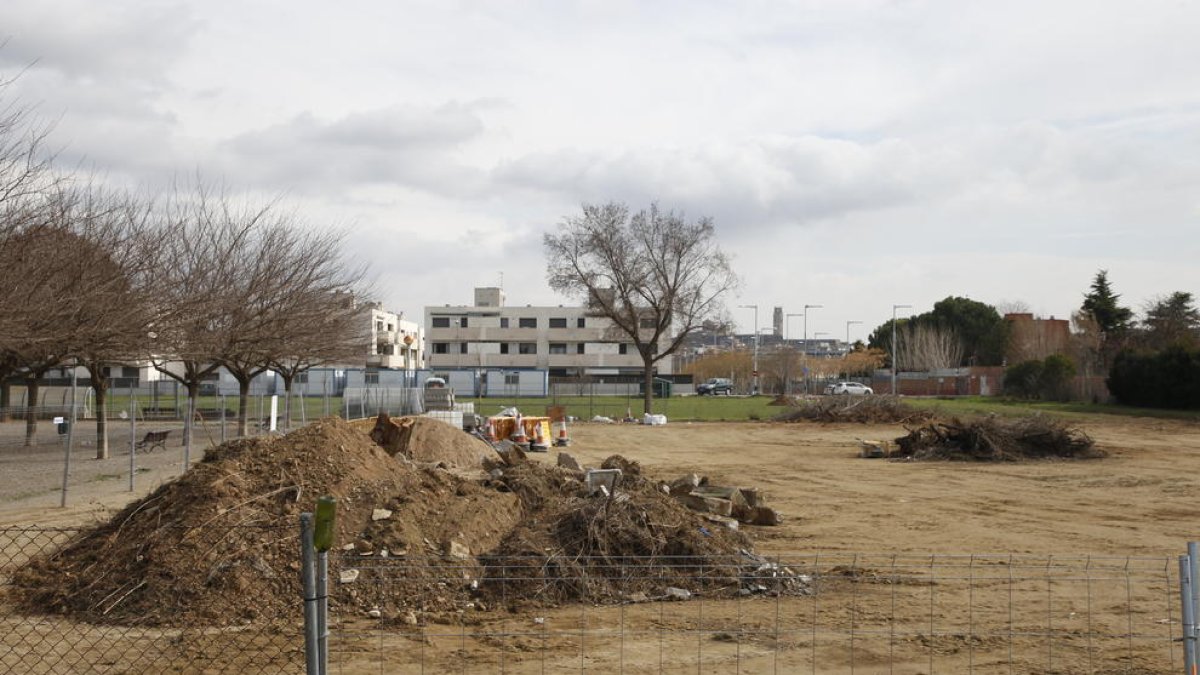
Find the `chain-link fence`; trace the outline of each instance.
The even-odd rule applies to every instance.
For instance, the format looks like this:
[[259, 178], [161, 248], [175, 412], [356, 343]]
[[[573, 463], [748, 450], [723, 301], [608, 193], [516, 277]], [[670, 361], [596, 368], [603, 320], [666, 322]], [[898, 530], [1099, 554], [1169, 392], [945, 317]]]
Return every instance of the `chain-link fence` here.
[[[579, 603], [558, 601], [547, 590], [588, 582], [559, 572], [576, 567], [545, 560], [531, 584], [528, 560], [488, 560], [486, 570], [472, 564], [445, 564], [409, 554], [399, 557], [341, 555], [333, 565], [349, 582], [332, 588], [331, 672], [614, 672], [935, 673], [1160, 673], [1182, 668], [1176, 561], [1166, 558], [1105, 558], [998, 555], [814, 554], [769, 556], [770, 565], [803, 580], [805, 592], [782, 591], [771, 577], [729, 582], [729, 575], [710, 568], [711, 577], [697, 577], [691, 561], [678, 568], [628, 559], [622, 571], [606, 580], [613, 592]], [[381, 605], [364, 610], [363, 597], [379, 598]]]
[[[94, 608], [83, 608], [77, 617], [44, 613], [24, 602], [29, 590], [16, 576], [79, 541], [83, 531], [71, 528], [23, 527], [0, 527], [0, 673], [148, 673], [171, 672], [217, 673], [302, 673], [304, 662], [300, 596], [284, 598], [255, 598], [275, 619], [247, 623], [231, 620], [215, 625], [174, 626], [126, 620], [117, 623], [106, 620], [105, 610], [123, 600], [117, 592]], [[278, 560], [261, 574], [294, 575], [293, 560]], [[99, 562], [90, 572], [98, 582], [111, 570]], [[294, 527], [289, 527], [285, 536], [294, 536]]]

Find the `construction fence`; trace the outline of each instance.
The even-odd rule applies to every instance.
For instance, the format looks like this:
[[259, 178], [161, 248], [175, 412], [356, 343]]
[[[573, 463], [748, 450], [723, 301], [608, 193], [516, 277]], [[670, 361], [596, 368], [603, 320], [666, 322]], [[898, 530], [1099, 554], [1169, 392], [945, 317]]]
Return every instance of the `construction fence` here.
[[[476, 560], [420, 551], [358, 553], [335, 547], [329, 558], [329, 671], [337, 673], [415, 672], [577, 672], [1154, 673], [1184, 670], [1179, 562], [1176, 558], [886, 553], [794, 553], [713, 562], [622, 559], [604, 575], [609, 594], [583, 602], [564, 602], [548, 591], [581, 581], [558, 573], [569, 565], [530, 566], [528, 558], [487, 558], [485, 571]], [[183, 627], [105, 621], [105, 613], [126, 600], [121, 593], [104, 599], [75, 619], [23, 606], [16, 580], [31, 561], [56, 554], [79, 539], [81, 532], [71, 528], [9, 527], [0, 530], [0, 671], [31, 673], [124, 672], [299, 673], [305, 668], [302, 595], [261, 598], [264, 620], [244, 621], [231, 611], [227, 620]], [[295, 537], [295, 558], [275, 559], [253, 567], [258, 574], [294, 579], [300, 570], [298, 525], [262, 531], [261, 537]], [[704, 580], [732, 578], [735, 582], [716, 588]], [[779, 586], [780, 570], [798, 583]]]

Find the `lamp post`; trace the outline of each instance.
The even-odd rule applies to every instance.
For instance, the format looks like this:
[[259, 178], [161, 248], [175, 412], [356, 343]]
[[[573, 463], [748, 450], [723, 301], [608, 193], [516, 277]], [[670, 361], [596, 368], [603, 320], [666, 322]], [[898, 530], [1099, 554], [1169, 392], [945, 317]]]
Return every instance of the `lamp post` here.
[[807, 397], [809, 393], [809, 381], [807, 363], [808, 351], [807, 336], [808, 338], [807, 327], [807, 320], [810, 309], [817, 308], [823, 308], [823, 305], [814, 305], [804, 304], [804, 343], [803, 361], [804, 379], [804, 393]]
[[752, 368], [752, 394], [758, 394], [758, 374], [759, 334], [758, 331], [758, 304], [748, 305], [739, 305], [738, 308], [749, 308], [754, 310], [754, 320], [753, 325], [754, 329], [754, 346]]
[[898, 351], [896, 337], [896, 310], [900, 308], [911, 308], [911, 305], [905, 304], [893, 304], [892, 334], [891, 347], [892, 366], [891, 381], [891, 393], [894, 397], [897, 393]]
[[[788, 334], [790, 334], [790, 319], [794, 317], [803, 317], [805, 313], [789, 313], [785, 315], [785, 342], [786, 344]], [[792, 378], [789, 371], [787, 378], [787, 382], [785, 384], [785, 394], [789, 396], [791, 395], [791, 382]]]
[[[842, 357], [845, 358], [850, 352], [850, 340], [849, 342], [850, 326], [853, 324], [861, 324], [863, 321], [853, 320], [849, 320], [845, 322], [846, 324], [846, 336], [845, 340], [846, 348], [846, 354]], [[849, 379], [848, 363], [845, 375], [847, 380]]]

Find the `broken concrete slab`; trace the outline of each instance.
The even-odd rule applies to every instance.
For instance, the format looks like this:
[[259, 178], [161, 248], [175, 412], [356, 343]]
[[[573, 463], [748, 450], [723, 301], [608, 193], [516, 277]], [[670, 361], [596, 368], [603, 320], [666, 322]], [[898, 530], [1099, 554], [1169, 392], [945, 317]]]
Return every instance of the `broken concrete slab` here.
[[360, 575], [360, 570], [356, 569], [344, 569], [339, 572], [339, 583], [346, 584], [352, 583], [358, 579]]
[[377, 521], [389, 519], [393, 515], [393, 511], [388, 509], [377, 508], [372, 511], [371, 521]]
[[606, 490], [608, 495], [613, 494], [620, 482], [622, 474], [621, 469], [589, 469], [585, 474], [585, 482], [589, 494], [599, 492], [602, 485]]
[[733, 505], [730, 500], [716, 497], [708, 497], [693, 493], [682, 496], [682, 500], [685, 506], [691, 510], [703, 513], [709, 513], [721, 516], [728, 517], [732, 516]]
[[470, 551], [468, 547], [460, 542], [452, 540], [448, 544], [446, 550], [446, 554], [450, 557], [455, 559], [464, 560], [470, 557]]
[[670, 493], [673, 495], [685, 495], [691, 493], [694, 488], [698, 487], [701, 483], [701, 478], [697, 474], [691, 473], [676, 479], [669, 484]]

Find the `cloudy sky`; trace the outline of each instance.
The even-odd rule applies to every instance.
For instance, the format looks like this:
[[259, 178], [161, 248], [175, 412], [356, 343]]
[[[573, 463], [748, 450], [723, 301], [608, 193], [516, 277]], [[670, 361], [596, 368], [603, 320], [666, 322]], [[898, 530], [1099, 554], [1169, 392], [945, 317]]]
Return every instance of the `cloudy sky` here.
[[[827, 333], [862, 338], [901, 302], [921, 312], [951, 293], [995, 304], [1020, 302], [1039, 314], [1063, 317], [1077, 308], [1095, 270], [1106, 268], [1116, 289], [1132, 307], [1175, 290], [1200, 292], [1200, 2], [668, 2], [410, 2], [5, 0], [0, 5], [0, 76], [21, 75], [6, 94], [56, 122], [52, 140], [63, 164], [100, 172], [114, 182], [155, 186], [195, 172], [257, 195], [284, 195], [311, 226], [348, 228], [350, 254], [370, 263], [385, 304], [419, 318], [426, 304], [469, 303], [473, 286], [503, 283], [512, 304], [565, 304], [546, 287], [540, 237], [584, 202], [619, 200], [640, 208], [653, 200], [691, 216], [711, 216], [745, 283], [730, 305], [759, 304], [759, 326], [769, 326], [772, 305], [794, 314], [812, 303], [807, 331]], [[734, 309], [733, 316], [750, 331], [751, 311]]]

